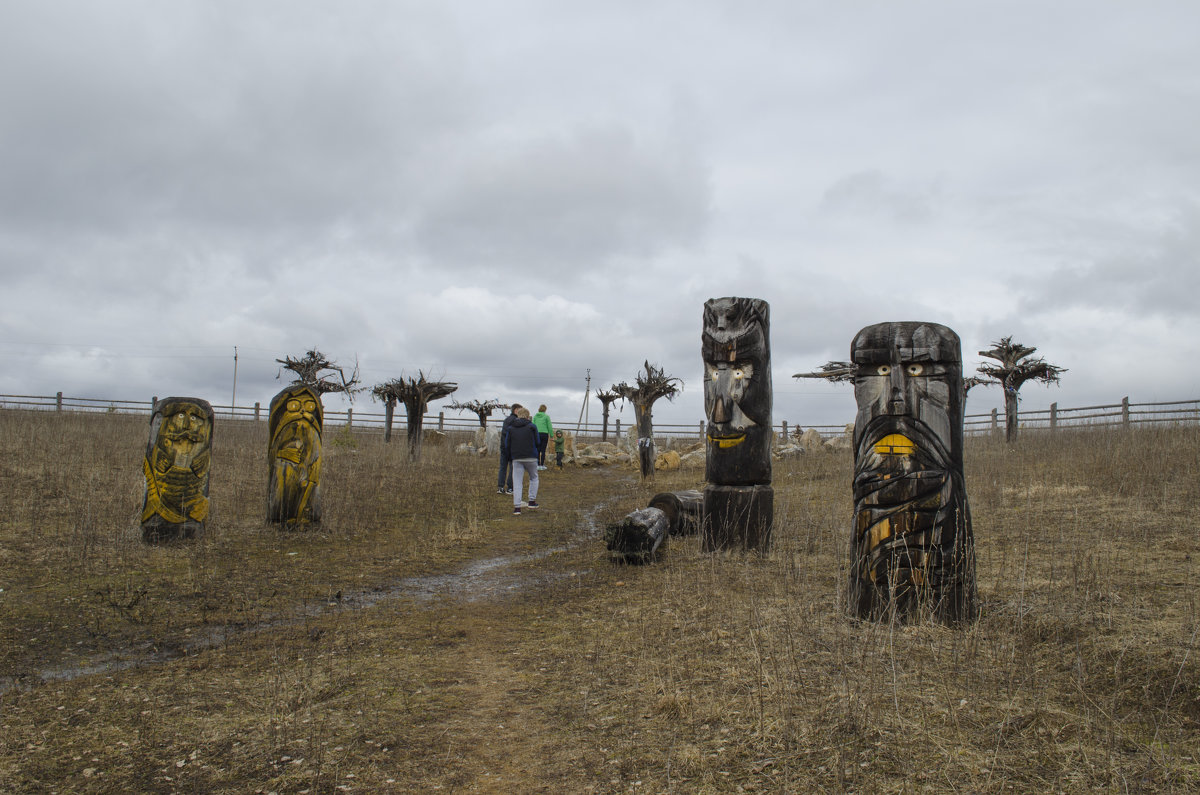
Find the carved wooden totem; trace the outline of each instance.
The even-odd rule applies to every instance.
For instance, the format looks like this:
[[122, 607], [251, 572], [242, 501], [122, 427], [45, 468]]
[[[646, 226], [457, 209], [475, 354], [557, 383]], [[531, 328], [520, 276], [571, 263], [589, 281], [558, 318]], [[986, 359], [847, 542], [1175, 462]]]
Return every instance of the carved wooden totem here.
[[149, 542], [183, 537], [188, 538], [203, 530], [209, 513], [209, 479], [214, 413], [210, 403], [201, 399], [185, 397], [169, 397], [156, 401], [151, 418], [149, 438], [144, 459], [145, 495], [140, 519], [143, 539]]
[[267, 505], [267, 521], [289, 527], [298, 527], [321, 522], [319, 488], [321, 464], [323, 409], [319, 394], [307, 386], [294, 383], [272, 398], [269, 415], [269, 448], [268, 452], [269, 478]]
[[951, 329], [934, 323], [892, 322], [867, 326], [854, 337], [851, 354], [858, 411], [855, 424], [854, 521], [850, 583], [850, 606], [861, 618], [880, 618], [892, 610], [901, 618], [926, 614], [950, 623], [974, 619], [977, 610], [974, 545], [963, 475], [964, 392], [959, 338]]
[[771, 487], [772, 397], [768, 302], [758, 299], [731, 297], [707, 300], [703, 312], [702, 355], [705, 367], [704, 400], [707, 419], [706, 444], [706, 486], [704, 490], [703, 546], [706, 551], [736, 546], [763, 551], [769, 547], [773, 521], [773, 491]]

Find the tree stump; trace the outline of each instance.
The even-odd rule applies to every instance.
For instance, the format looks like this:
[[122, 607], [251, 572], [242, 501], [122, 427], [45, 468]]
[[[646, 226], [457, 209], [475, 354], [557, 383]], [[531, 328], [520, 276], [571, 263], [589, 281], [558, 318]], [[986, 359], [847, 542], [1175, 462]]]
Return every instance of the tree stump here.
[[615, 561], [638, 564], [651, 562], [657, 559], [660, 548], [669, 533], [669, 522], [666, 514], [660, 508], [648, 507], [631, 512], [620, 521], [607, 525], [604, 536], [607, 548]]
[[318, 391], [302, 384], [295, 384], [284, 389], [272, 399], [269, 412], [269, 442], [268, 455], [269, 477], [267, 501], [267, 521], [291, 529], [319, 523], [321, 518], [319, 489], [322, 451], [323, 409]]
[[964, 394], [959, 337], [951, 329], [934, 323], [894, 322], [867, 326], [856, 335], [851, 349], [858, 414], [855, 421], [854, 522], [848, 605], [859, 617], [877, 620], [890, 614], [902, 619], [928, 615], [951, 624], [974, 619], [977, 609], [974, 543], [963, 473]]
[[143, 540], [149, 542], [194, 537], [197, 532], [203, 532], [210, 508], [208, 495], [214, 413], [209, 402], [197, 398], [183, 397], [168, 397], [156, 401], [151, 417], [149, 438], [144, 457], [145, 494], [140, 520]]
[[649, 507], [660, 509], [667, 517], [669, 532], [671, 536], [693, 535], [699, 532], [704, 504], [703, 494], [697, 490], [687, 490], [676, 492], [665, 492], [657, 494], [650, 500]]

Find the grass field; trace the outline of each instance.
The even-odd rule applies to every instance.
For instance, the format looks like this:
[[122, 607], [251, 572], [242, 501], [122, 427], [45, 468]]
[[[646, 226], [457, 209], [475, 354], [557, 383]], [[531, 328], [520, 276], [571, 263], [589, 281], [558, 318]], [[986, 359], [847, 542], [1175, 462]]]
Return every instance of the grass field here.
[[697, 538], [672, 538], [660, 563], [639, 567], [610, 564], [600, 537], [604, 524], [646, 504], [655, 491], [701, 487], [702, 469], [667, 473], [643, 487], [632, 469], [571, 469], [543, 473], [542, 510], [513, 518], [510, 499], [495, 494], [495, 459], [477, 460], [427, 446], [421, 466], [408, 464], [404, 442], [330, 431], [323, 473], [325, 521], [319, 531], [284, 533], [264, 525], [266, 424], [220, 422], [214, 434], [211, 520], [206, 535], [189, 543], [145, 546], [138, 530], [145, 417], [0, 411], [0, 792], [792, 792], [1195, 791], [1200, 788], [1200, 670], [1197, 666], [1200, 438], [1197, 428], [1029, 435], [1013, 448], [989, 439], [968, 442], [966, 472], [977, 546], [981, 619], [967, 629], [863, 623], [846, 617], [844, 590], [851, 508], [849, 452], [810, 455], [775, 464], [775, 543], [769, 555], [703, 554]]

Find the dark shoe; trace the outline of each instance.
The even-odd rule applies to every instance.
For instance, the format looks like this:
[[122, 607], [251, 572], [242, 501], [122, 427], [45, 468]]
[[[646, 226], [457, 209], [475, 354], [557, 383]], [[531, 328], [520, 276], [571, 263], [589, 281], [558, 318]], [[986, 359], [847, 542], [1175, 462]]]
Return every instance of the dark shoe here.
[[536, 509], [540, 507], [536, 501], [531, 499], [528, 503], [528, 507], [531, 509]]
[[521, 515], [521, 511], [520, 507], [516, 507], [513, 511], [513, 515]]
[[505, 489], [501, 487], [497, 489], [497, 494], [506, 494], [506, 493]]

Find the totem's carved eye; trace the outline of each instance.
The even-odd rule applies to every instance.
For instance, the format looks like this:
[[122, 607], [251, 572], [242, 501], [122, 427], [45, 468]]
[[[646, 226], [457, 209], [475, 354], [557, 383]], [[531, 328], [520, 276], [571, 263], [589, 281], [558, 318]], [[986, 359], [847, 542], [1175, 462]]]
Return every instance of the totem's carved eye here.
[[717, 369], [711, 369], [710, 372], [710, 378], [714, 381], [718, 380], [720, 371]]
[[315, 402], [309, 400], [304, 402], [304, 407], [305, 411], [310, 412], [315, 412], [316, 406]]
[[286, 410], [293, 412], [299, 411], [301, 407], [300, 401], [295, 399], [290, 399], [286, 405]]
[[878, 375], [885, 376], [889, 375], [891, 371], [891, 365], [880, 365], [877, 370]]
[[906, 369], [908, 375], [913, 376], [917, 376], [921, 375], [924, 371], [923, 365], [914, 363], [915, 364], [909, 364]]
[[733, 378], [736, 380], [741, 380], [744, 376], [744, 371], [741, 369], [735, 369], [733, 372]]
[[186, 423], [188, 419], [186, 413], [181, 412], [176, 416], [177, 421], [181, 424]]

